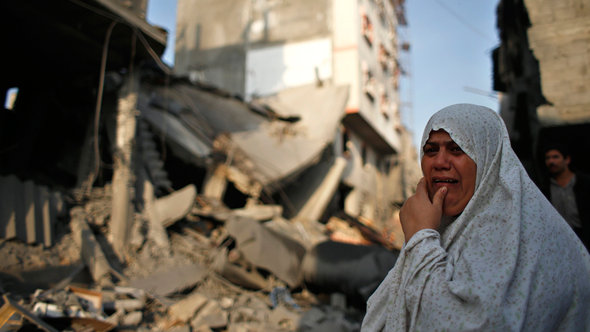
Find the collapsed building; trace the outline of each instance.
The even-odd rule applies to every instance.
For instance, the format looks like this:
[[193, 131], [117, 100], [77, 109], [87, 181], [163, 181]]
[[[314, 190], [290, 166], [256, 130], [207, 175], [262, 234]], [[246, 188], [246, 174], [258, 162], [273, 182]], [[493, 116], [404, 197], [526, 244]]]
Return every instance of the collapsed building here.
[[[373, 64], [357, 65], [357, 89], [322, 74], [295, 86], [262, 94], [235, 90], [215, 82], [178, 75], [159, 60], [166, 46], [166, 31], [145, 22], [146, 1], [88, 0], [61, 0], [50, 4], [27, 1], [2, 3], [5, 50], [2, 90], [5, 100], [0, 119], [0, 249], [7, 257], [0, 269], [0, 291], [4, 294], [3, 313], [23, 325], [23, 320], [47, 331], [60, 324], [49, 319], [71, 318], [66, 324], [87, 324], [107, 330], [119, 325], [157, 329], [240, 328], [311, 330], [325, 325], [355, 331], [362, 314], [351, 320], [347, 300], [363, 303], [393, 264], [403, 239], [395, 213], [417, 180], [416, 157], [407, 131], [399, 123], [393, 85], [379, 88], [375, 76], [388, 82], [395, 67], [396, 40], [374, 38], [371, 21], [378, 22], [386, 17], [403, 18], [403, 2], [379, 2], [355, 19], [359, 25], [358, 42], [382, 58], [378, 73]], [[328, 301], [332, 309], [313, 309], [321, 294], [332, 294]], [[376, 122], [366, 116], [375, 110], [381, 112]], [[65, 305], [73, 295], [76, 310]], [[79, 282], [84, 273], [90, 280]]]
[[[284, 116], [305, 111], [318, 128], [330, 128], [325, 140], [333, 143], [333, 156], [338, 162], [326, 160], [328, 164], [339, 165], [337, 193], [342, 210], [355, 217], [362, 217], [383, 224], [395, 210], [393, 203], [401, 203], [409, 194], [418, 178], [416, 156], [411, 154], [408, 132], [401, 123], [399, 89], [401, 66], [398, 27], [406, 24], [403, 1], [335, 1], [331, 0], [313, 1], [198, 1], [180, 0], [178, 4], [177, 37], [175, 48], [175, 71], [190, 78], [194, 82], [210, 84], [242, 96], [247, 100], [266, 100], [269, 95], [278, 100], [272, 104], [274, 110]], [[347, 91], [338, 104], [322, 105], [318, 103], [329, 90]], [[334, 119], [331, 127], [321, 123], [329, 118]]]
[[544, 164], [543, 147], [551, 143], [558, 143], [571, 147], [572, 167], [583, 172], [590, 172], [590, 160], [584, 152], [588, 141], [587, 133], [590, 128], [590, 75], [588, 71], [590, 55], [590, 3], [586, 0], [563, 2], [549, 2], [533, 0], [501, 0], [497, 9], [497, 24], [500, 36], [501, 44], [494, 52], [494, 90], [501, 92], [500, 112], [507, 125], [513, 147], [531, 177], [540, 184], [544, 175]]

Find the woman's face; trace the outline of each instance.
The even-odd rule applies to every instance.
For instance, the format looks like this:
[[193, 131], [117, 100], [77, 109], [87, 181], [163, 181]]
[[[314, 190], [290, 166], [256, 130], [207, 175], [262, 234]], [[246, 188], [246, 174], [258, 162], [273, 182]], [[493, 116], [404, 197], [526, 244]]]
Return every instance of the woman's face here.
[[426, 183], [429, 196], [431, 200], [434, 194], [441, 187], [447, 187], [448, 191], [443, 204], [443, 215], [448, 216], [455, 216], [461, 213], [473, 195], [475, 188], [477, 167], [474, 161], [454, 142], [446, 131], [442, 130], [431, 131], [430, 135], [423, 148], [423, 156], [421, 162], [422, 169]]

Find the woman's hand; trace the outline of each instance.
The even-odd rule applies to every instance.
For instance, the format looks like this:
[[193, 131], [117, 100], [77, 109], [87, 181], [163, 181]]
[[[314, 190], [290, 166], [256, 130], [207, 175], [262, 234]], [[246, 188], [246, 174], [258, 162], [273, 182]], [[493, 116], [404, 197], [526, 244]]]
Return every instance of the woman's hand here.
[[440, 225], [442, 214], [443, 203], [448, 189], [442, 186], [435, 194], [431, 203], [428, 194], [425, 179], [422, 177], [417, 186], [416, 193], [406, 200], [400, 211], [400, 219], [405, 238], [406, 244], [415, 233], [423, 229], [437, 229]]

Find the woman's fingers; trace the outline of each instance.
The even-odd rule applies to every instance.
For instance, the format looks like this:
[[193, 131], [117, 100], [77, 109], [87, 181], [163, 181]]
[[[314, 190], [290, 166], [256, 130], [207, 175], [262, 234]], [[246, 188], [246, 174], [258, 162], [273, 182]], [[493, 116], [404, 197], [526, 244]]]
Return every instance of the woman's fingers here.
[[444, 199], [449, 189], [445, 187], [440, 188], [435, 194], [431, 202], [429, 198], [424, 177], [419, 182], [416, 189], [416, 193], [405, 202], [400, 211], [400, 219], [404, 233], [406, 242], [417, 232], [423, 229], [437, 229], [440, 224], [440, 219], [442, 214]]
[[441, 212], [441, 216], [443, 207], [444, 199], [446, 196], [448, 189], [447, 187], [441, 187], [435, 194], [433, 198], [432, 204], [436, 209], [436, 210]]

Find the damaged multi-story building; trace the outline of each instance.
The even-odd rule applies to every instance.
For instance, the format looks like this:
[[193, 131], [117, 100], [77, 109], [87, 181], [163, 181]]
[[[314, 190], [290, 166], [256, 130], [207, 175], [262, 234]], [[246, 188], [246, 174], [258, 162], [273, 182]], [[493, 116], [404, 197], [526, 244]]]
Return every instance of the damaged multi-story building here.
[[513, 147], [533, 179], [540, 183], [544, 176], [544, 163], [543, 149], [547, 144], [556, 143], [567, 145], [570, 149], [572, 160], [571, 166], [579, 171], [590, 172], [590, 158], [586, 152], [586, 147], [590, 142], [588, 135], [590, 127], [590, 1], [586, 0], [563, 1], [513, 0], [501, 0], [497, 10], [497, 21], [501, 42], [500, 46], [494, 51], [494, 90], [501, 92], [500, 112], [507, 125]]
[[[399, 74], [397, 26], [404, 23], [403, 1], [232, 2], [180, 2], [175, 69], [160, 61], [166, 46], [167, 32], [145, 21], [147, 0], [58, 0], [50, 2], [26, 1], [2, 2], [2, 32], [6, 46], [1, 82], [4, 105], [0, 115], [0, 251], [7, 256], [0, 272], [0, 294], [8, 289], [29, 292], [67, 282], [84, 270], [90, 278], [87, 287], [109, 287], [126, 284], [148, 292], [168, 310], [166, 296], [181, 296], [175, 286], [194, 287], [213, 273], [246, 288], [271, 291], [278, 284], [300, 291], [315, 284], [323, 292], [343, 292], [360, 300], [361, 306], [395, 261], [404, 236], [392, 227], [399, 205], [410, 193], [419, 173], [409, 133], [401, 124], [399, 110]], [[161, 285], [159, 271], [172, 286], [157, 295], [153, 287]], [[50, 277], [38, 272], [51, 266], [60, 272]], [[152, 275], [149, 288], [137, 280]], [[203, 9], [221, 11], [218, 19]], [[212, 30], [204, 23], [219, 24]], [[188, 17], [206, 20], [199, 24]], [[232, 308], [223, 309], [226, 318]], [[19, 309], [7, 300], [8, 307]]]
[[[308, 124], [306, 135], [312, 137], [324, 130], [325, 134], [320, 141], [292, 148], [285, 146], [276, 150], [265, 147], [258, 152], [259, 168], [273, 167], [284, 172], [284, 182], [290, 188], [277, 190], [269, 183], [262, 183], [262, 189], [286, 207], [287, 216], [318, 220], [337, 210], [383, 225], [395, 213], [395, 203], [402, 203], [417, 180], [417, 161], [408, 132], [400, 122], [399, 81], [400, 75], [398, 27], [405, 24], [404, 1], [370, 0], [272, 1], [231, 1], [179, 0], [177, 12], [177, 36], [175, 48], [175, 71], [193, 81], [217, 86], [248, 101], [270, 105], [284, 117], [299, 117]], [[242, 149], [252, 151], [262, 145], [237, 142]], [[316, 164], [304, 173], [299, 172], [304, 164]], [[289, 130], [276, 135], [290, 135]]]
[[[63, 193], [78, 203], [87, 199], [93, 187], [112, 183], [113, 194], [110, 224], [114, 249], [124, 258], [133, 211], [153, 210], [154, 200], [191, 185], [199, 194], [216, 199], [233, 208], [259, 204], [279, 204], [285, 217], [304, 222], [318, 222], [338, 214], [346, 218], [358, 218], [382, 231], [395, 214], [397, 207], [410, 193], [419, 175], [409, 133], [400, 122], [399, 97], [398, 25], [405, 24], [403, 1], [237, 2], [179, 1], [178, 6], [178, 31], [175, 71], [163, 64], [160, 57], [166, 45], [166, 31], [145, 22], [146, 1], [86, 1], [70, 0], [51, 6], [26, 2], [3, 4], [9, 20], [4, 20], [8, 48], [2, 85], [7, 100], [1, 116], [2, 190], [19, 194], [3, 201], [2, 236], [51, 245], [52, 221], [63, 203], [52, 192]], [[13, 29], [27, 24], [27, 29]]]
[[[5, 49], [2, 64], [3, 72], [1, 83], [4, 106], [0, 113], [0, 215], [0, 237], [8, 239], [17, 238], [30, 243], [53, 244], [57, 217], [67, 209], [64, 199], [72, 191], [77, 200], [82, 200], [94, 184], [101, 185], [117, 177], [124, 190], [118, 190], [123, 205], [113, 209], [114, 215], [121, 213], [119, 218], [126, 219], [129, 201], [129, 191], [132, 143], [135, 135], [134, 121], [129, 122], [123, 136], [116, 128], [128, 119], [134, 120], [138, 84], [140, 64], [157, 62], [166, 45], [166, 32], [145, 22], [146, 1], [106, 1], [2, 2], [2, 33]], [[163, 70], [169, 70], [160, 62]]]

